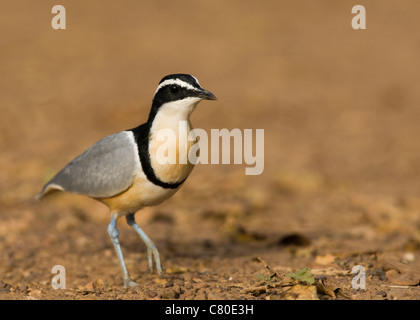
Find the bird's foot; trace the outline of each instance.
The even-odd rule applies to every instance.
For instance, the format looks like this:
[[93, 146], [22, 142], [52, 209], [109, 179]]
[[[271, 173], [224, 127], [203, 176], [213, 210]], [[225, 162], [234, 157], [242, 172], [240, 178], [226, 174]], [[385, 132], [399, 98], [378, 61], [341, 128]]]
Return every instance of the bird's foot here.
[[139, 284], [135, 282], [131, 279], [130, 278], [126, 278], [125, 280], [124, 278], [124, 288], [135, 287], [139, 286]]
[[150, 272], [153, 272], [153, 258], [156, 266], [156, 270], [160, 277], [162, 278], [164, 277], [164, 273], [160, 262], [160, 257], [157, 248], [153, 245], [148, 248], [148, 258], [149, 268]]

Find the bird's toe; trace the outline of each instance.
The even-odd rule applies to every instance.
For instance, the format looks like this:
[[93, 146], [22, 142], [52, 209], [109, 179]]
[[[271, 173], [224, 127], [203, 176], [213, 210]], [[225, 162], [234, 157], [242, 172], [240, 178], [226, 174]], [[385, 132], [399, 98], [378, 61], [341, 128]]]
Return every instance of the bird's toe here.
[[139, 286], [139, 284], [130, 279], [126, 279], [125, 281], [124, 279], [124, 288], [135, 287]]

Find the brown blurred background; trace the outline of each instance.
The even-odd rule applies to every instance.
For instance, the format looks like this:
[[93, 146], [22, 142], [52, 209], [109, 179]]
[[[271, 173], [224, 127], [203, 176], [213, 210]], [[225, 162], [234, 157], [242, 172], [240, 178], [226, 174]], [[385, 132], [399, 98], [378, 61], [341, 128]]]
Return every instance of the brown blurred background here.
[[[119, 271], [106, 231], [109, 216], [106, 207], [89, 199], [63, 193], [37, 204], [32, 199], [48, 178], [74, 157], [105, 135], [134, 127], [146, 120], [155, 88], [164, 75], [172, 73], [190, 73], [219, 98], [215, 103], [202, 102], [192, 116], [193, 126], [208, 130], [215, 128], [265, 129], [265, 170], [261, 176], [245, 176], [245, 165], [201, 165], [196, 167], [186, 184], [174, 198], [156, 208], [148, 208], [136, 218], [160, 248], [165, 264], [177, 263], [194, 270], [196, 261], [208, 261], [207, 268], [224, 275], [223, 266], [249, 264], [241, 274], [243, 281], [259, 267], [248, 257], [262, 254], [275, 265], [293, 265], [297, 260], [272, 244], [292, 231], [311, 241], [312, 255], [305, 257], [304, 264], [310, 264], [318, 252], [410, 251], [418, 255], [420, 218], [420, 127], [418, 123], [420, 116], [420, 50], [419, 25], [420, 3], [416, 1], [280, 1], [66, 1], [1, 1], [0, 24], [0, 248], [5, 259], [0, 268], [0, 280], [24, 296], [34, 288], [48, 296], [49, 269], [59, 263], [69, 267], [82, 263], [85, 269], [72, 273], [73, 286], [83, 285], [96, 275], [110, 285], [120, 286]], [[123, 222], [121, 239], [134, 274], [141, 278], [146, 269], [144, 248]], [[358, 3], [366, 6], [367, 30], [353, 30], [351, 8]], [[51, 9], [56, 3], [66, 7], [67, 30], [53, 30]]]

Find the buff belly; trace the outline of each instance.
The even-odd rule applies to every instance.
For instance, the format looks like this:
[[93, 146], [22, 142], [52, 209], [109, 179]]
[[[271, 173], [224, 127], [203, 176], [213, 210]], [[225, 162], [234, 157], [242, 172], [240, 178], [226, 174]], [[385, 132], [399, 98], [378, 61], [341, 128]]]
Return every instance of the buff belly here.
[[137, 175], [134, 180], [133, 184], [125, 191], [113, 197], [102, 199], [96, 199], [107, 205], [110, 209], [112, 213], [119, 213], [120, 215], [124, 215], [135, 212], [144, 207], [157, 205], [169, 198], [178, 191], [179, 188], [175, 189], [167, 189], [157, 186], [150, 182], [144, 177]]

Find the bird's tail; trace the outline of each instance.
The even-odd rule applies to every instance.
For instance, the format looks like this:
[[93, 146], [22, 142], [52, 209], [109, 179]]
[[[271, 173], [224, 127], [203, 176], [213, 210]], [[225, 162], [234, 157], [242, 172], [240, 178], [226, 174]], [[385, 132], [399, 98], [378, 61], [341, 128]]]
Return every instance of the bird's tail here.
[[52, 183], [48, 184], [46, 184], [40, 192], [35, 196], [35, 200], [37, 201], [41, 199], [42, 197], [55, 191], [64, 191], [64, 189], [60, 186], [56, 184]]

